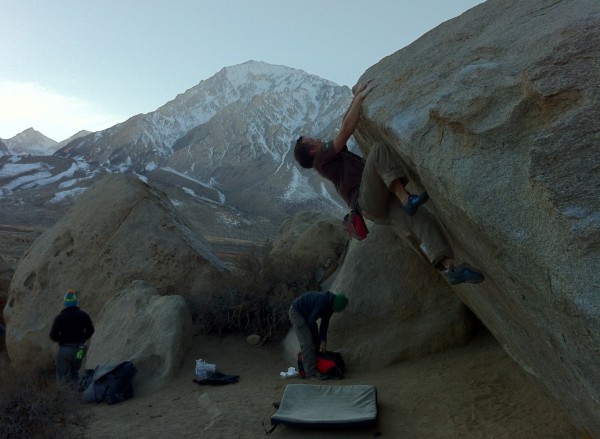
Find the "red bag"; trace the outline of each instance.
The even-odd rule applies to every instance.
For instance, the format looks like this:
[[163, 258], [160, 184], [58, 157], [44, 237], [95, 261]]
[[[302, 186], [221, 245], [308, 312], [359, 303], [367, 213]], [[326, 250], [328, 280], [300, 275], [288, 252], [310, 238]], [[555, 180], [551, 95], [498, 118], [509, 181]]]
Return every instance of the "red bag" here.
[[[316, 370], [320, 373], [327, 379], [334, 378], [340, 379], [344, 377], [345, 369], [345, 363], [340, 353], [328, 351], [324, 352], [316, 351]], [[298, 351], [297, 357], [298, 369], [300, 377], [306, 378], [306, 376], [302, 361], [302, 353]]]
[[354, 209], [344, 217], [343, 224], [346, 230], [350, 237], [359, 240], [364, 240], [367, 236], [369, 232], [363, 216], [358, 210]]

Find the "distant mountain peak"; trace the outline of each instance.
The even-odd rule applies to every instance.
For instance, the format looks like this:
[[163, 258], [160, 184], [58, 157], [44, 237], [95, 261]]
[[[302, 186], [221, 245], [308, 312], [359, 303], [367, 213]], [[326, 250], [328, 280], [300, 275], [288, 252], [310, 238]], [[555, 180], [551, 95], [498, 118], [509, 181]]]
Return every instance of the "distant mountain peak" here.
[[4, 142], [10, 152], [15, 155], [23, 155], [27, 154], [34, 155], [50, 155], [54, 153], [58, 144], [59, 143], [49, 138], [31, 127], [9, 139], [5, 139]]
[[[132, 172], [173, 183], [177, 171], [177, 181], [202, 199], [258, 214], [269, 212], [279, 214], [300, 207], [337, 206], [331, 194], [323, 193], [335, 188], [324, 189], [314, 175], [300, 175], [293, 157], [293, 143], [298, 136], [306, 133], [323, 138], [332, 138], [352, 98], [351, 89], [299, 69], [250, 60], [241, 64], [225, 67], [209, 78], [180, 94], [154, 111], [134, 116], [123, 122], [96, 133], [85, 133], [62, 143], [55, 155], [93, 163], [114, 172]], [[297, 183], [299, 175], [303, 177], [302, 184]]]

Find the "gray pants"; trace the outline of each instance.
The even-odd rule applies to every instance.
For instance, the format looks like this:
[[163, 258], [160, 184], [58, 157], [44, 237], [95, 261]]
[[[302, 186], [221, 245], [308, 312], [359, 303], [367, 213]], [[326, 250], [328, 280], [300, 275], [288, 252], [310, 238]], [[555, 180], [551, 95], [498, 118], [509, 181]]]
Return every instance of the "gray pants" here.
[[398, 235], [406, 239], [418, 248], [435, 267], [446, 257], [453, 258], [453, 253], [439, 225], [433, 216], [421, 208], [412, 216], [407, 215], [403, 210], [400, 202], [396, 196], [391, 190], [391, 184], [399, 178], [405, 186], [409, 181], [402, 161], [396, 152], [386, 144], [377, 144], [370, 152], [367, 158], [362, 176], [358, 202], [365, 215], [376, 223], [391, 226]]
[[79, 370], [82, 363], [82, 359], [78, 359], [77, 355], [80, 345], [73, 345], [69, 344], [67, 345], [63, 345], [59, 348], [56, 361], [56, 372], [57, 380], [60, 381], [77, 383], [79, 379]]
[[316, 323], [311, 327], [306, 321], [305, 318], [301, 315], [292, 307], [289, 308], [289, 317], [294, 329], [296, 335], [299, 341], [302, 355], [302, 363], [306, 376], [309, 377], [315, 375], [316, 367], [316, 344], [318, 341], [318, 329]]

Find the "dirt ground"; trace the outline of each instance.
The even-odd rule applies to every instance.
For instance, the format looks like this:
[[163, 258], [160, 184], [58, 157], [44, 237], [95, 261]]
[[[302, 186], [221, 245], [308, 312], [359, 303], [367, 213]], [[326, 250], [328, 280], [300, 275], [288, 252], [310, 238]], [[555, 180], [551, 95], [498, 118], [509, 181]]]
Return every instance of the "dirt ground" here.
[[[489, 333], [483, 332], [466, 346], [419, 359], [399, 363], [378, 371], [363, 373], [353, 372], [349, 363], [345, 379], [322, 382], [331, 385], [368, 384], [376, 386], [378, 401], [378, 418], [375, 426], [353, 430], [332, 431], [299, 429], [282, 425], [277, 427], [270, 436], [276, 438], [300, 438], [333, 439], [382, 437], [387, 438], [523, 438], [566, 439], [583, 437], [570, 424], [565, 412], [544, 394], [532, 380], [504, 351]], [[281, 346], [251, 347], [242, 337], [231, 336], [220, 339], [197, 335], [179, 375], [169, 387], [157, 392], [137, 392], [134, 398], [115, 405], [97, 404], [86, 406], [91, 408], [90, 424], [84, 437], [92, 439], [109, 438], [263, 438], [270, 427], [270, 417], [277, 411], [272, 404], [279, 401], [287, 383], [308, 383], [298, 378], [281, 379], [279, 373], [291, 366], [283, 357]], [[221, 373], [240, 375], [239, 383], [220, 386], [199, 385], [193, 382], [195, 361], [200, 358], [215, 364]]]

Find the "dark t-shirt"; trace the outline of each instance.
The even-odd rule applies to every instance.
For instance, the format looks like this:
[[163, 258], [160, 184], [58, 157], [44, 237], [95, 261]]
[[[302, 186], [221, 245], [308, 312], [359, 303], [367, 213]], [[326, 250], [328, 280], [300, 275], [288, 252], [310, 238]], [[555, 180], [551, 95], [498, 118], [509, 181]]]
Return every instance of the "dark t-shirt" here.
[[333, 183], [339, 195], [342, 197], [349, 207], [353, 207], [353, 202], [356, 201], [364, 167], [364, 159], [348, 151], [347, 146], [338, 154], [336, 154], [333, 145], [333, 141], [328, 141], [321, 151], [314, 157], [313, 167], [319, 174]]

